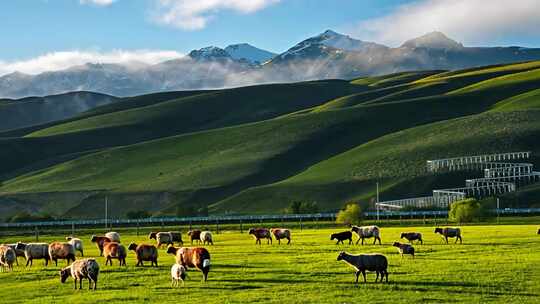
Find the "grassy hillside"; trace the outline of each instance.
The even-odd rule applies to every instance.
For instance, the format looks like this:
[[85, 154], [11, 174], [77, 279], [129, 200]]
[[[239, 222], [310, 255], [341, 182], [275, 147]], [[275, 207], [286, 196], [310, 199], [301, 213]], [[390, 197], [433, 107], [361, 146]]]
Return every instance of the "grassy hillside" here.
[[293, 200], [316, 201], [323, 210], [336, 210], [349, 200], [369, 201], [374, 194], [374, 183], [380, 180], [383, 200], [429, 193], [434, 188], [463, 185], [465, 178], [478, 173], [457, 173], [437, 176], [425, 174], [426, 159], [460, 155], [523, 150], [540, 151], [536, 138], [540, 131], [539, 91], [540, 83], [540, 62], [481, 68], [459, 72], [426, 71], [344, 81], [326, 81], [258, 86], [218, 91], [140, 97], [130, 105], [124, 102], [94, 110], [75, 119], [38, 129], [25, 137], [0, 138], [0, 168], [3, 179], [0, 189], [0, 202], [7, 214], [17, 208], [25, 208], [33, 212], [50, 209], [53, 200], [61, 207], [53, 212], [58, 215], [97, 216], [104, 195], [110, 195], [113, 214], [120, 216], [129, 210], [148, 209], [155, 213], [169, 214], [186, 207], [200, 208], [208, 205], [211, 213], [278, 213]]
[[81, 91], [42, 97], [31, 97], [19, 99], [0, 99], [0, 132], [42, 124], [73, 117], [81, 113], [95, 108], [101, 106], [116, 103], [121, 99], [108, 95], [104, 94]]

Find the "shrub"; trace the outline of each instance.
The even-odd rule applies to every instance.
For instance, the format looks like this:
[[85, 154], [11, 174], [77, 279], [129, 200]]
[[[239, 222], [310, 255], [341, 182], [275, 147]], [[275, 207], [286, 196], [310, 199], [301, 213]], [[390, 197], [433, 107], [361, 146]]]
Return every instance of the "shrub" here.
[[461, 223], [470, 222], [474, 220], [480, 219], [482, 216], [482, 210], [480, 202], [473, 198], [469, 198], [452, 203], [450, 208], [449, 215], [449, 219], [456, 222]]
[[362, 210], [359, 204], [355, 203], [351, 203], [346, 205], [345, 209], [341, 210], [338, 214], [336, 218], [336, 222], [339, 224], [351, 225], [354, 224], [360, 224], [360, 223], [362, 219]]
[[40, 214], [34, 215], [29, 213], [25, 211], [22, 211], [8, 218], [7, 217], [7, 222], [13, 222], [11, 223], [20, 222], [33, 222], [48, 221], [52, 221], [56, 219], [52, 216], [48, 214]]
[[316, 213], [320, 211], [316, 202], [307, 202], [293, 201], [285, 211], [286, 213], [293, 214], [301, 214]]
[[148, 212], [143, 210], [138, 210], [140, 211], [130, 211], [126, 213], [127, 218], [130, 219], [142, 219], [151, 217], [151, 213]]

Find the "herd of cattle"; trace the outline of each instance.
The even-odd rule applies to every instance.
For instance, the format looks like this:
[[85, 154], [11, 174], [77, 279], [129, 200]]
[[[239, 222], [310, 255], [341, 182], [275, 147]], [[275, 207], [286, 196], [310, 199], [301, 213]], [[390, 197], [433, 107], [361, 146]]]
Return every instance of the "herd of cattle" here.
[[[178, 232], [151, 232], [148, 237], [157, 241], [155, 245], [130, 243], [127, 248], [120, 243], [120, 235], [116, 232], [109, 232], [102, 236], [91, 236], [91, 242], [96, 244], [101, 256], [105, 257], [105, 265], [112, 265], [112, 259], [118, 260], [120, 266], [125, 266], [128, 250], [135, 252], [137, 262], [136, 266], [143, 266], [143, 262], [150, 262], [152, 266], [158, 267], [158, 247], [167, 246], [167, 254], [174, 254], [176, 262], [171, 268], [172, 285], [177, 286], [185, 280], [187, 268], [195, 268], [203, 273], [203, 280], [207, 281], [211, 263], [209, 251], [203, 247], [174, 247], [175, 242], [183, 246], [182, 234]], [[99, 272], [99, 265], [95, 258], [76, 259], [76, 251], [84, 258], [83, 243], [80, 239], [66, 236], [66, 242], [40, 243], [24, 243], [6, 244], [0, 245], [0, 270], [13, 269], [13, 264], [18, 264], [17, 257], [25, 257], [27, 267], [32, 266], [34, 259], [43, 259], [46, 267], [51, 260], [57, 267], [58, 260], [64, 259], [69, 264], [72, 260], [73, 263], [59, 272], [62, 284], [71, 276], [74, 280], [75, 289], [82, 289], [82, 280], [86, 278], [89, 282], [89, 289], [97, 289], [97, 283]], [[354, 255], [341, 251], [336, 259], [345, 261], [355, 268], [356, 283], [361, 272], [366, 283], [366, 271], [377, 272], [376, 281], [385, 279], [388, 283], [388, 262], [386, 256], [379, 254], [366, 254]], [[343, 244], [347, 239], [352, 244], [353, 232], [358, 235], [357, 245], [360, 241], [363, 246], [365, 239], [374, 238], [373, 244], [381, 243], [380, 228], [376, 226], [352, 226], [351, 230], [332, 234], [329, 238]], [[255, 238], [255, 243], [260, 245], [262, 239], [266, 239], [268, 244], [272, 244], [272, 236], [281, 244], [281, 239], [287, 239], [287, 244], [291, 244], [291, 233], [290, 229], [276, 228], [272, 229], [260, 228], [251, 228], [248, 233]], [[412, 244], [414, 240], [423, 245], [422, 234], [418, 232], [402, 232], [399, 238], [408, 240], [410, 244], [397, 242], [393, 243], [401, 255], [408, 254], [414, 258], [415, 250]], [[211, 231], [190, 230], [188, 234], [192, 245], [196, 242], [205, 245], [214, 245], [213, 238]], [[448, 244], [448, 238], [454, 238], [462, 244], [461, 228], [436, 228], [434, 232], [440, 234]]]

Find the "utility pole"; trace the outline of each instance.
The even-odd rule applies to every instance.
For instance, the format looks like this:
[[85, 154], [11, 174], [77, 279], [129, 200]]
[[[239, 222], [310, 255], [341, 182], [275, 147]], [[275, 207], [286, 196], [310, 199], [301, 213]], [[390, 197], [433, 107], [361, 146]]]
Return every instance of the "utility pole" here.
[[376, 182], [376, 204], [377, 218], [377, 222], [381, 221], [380, 220], [379, 215], [379, 182]]
[[499, 224], [499, 219], [500, 213], [499, 209], [500, 211], [500, 204], [498, 196], [497, 199], [497, 224]]
[[108, 226], [108, 198], [106, 195], [105, 200], [105, 228], [107, 232]]

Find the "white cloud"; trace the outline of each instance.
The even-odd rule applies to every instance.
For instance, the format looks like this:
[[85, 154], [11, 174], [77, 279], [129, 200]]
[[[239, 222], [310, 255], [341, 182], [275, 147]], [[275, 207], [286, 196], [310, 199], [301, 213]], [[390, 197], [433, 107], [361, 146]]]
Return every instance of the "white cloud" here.
[[83, 4], [91, 4], [99, 6], [108, 6], [112, 4], [112, 3], [116, 1], [117, 0], [80, 0], [80, 3]]
[[365, 39], [395, 45], [400, 44], [406, 40], [433, 31], [441, 31], [466, 43], [488, 43], [493, 40], [513, 35], [522, 36], [539, 37], [540, 17], [539, 0], [423, 0], [401, 6], [388, 15], [362, 22], [353, 31], [355, 36]]
[[47, 71], [53, 71], [65, 69], [77, 65], [81, 65], [87, 63], [111, 63], [122, 64], [135, 63], [154, 64], [168, 60], [180, 58], [184, 55], [176, 51], [160, 50], [137, 50], [133, 51], [117, 50], [108, 52], [86, 51], [64, 51], [48, 53], [31, 59], [12, 61], [4, 61], [0, 60], [0, 75], [2, 75], [17, 71], [29, 74], [36, 74]]
[[207, 24], [215, 15], [218, 11], [225, 10], [229, 10], [245, 14], [252, 13], [265, 8], [270, 5], [280, 2], [282, 0], [156, 0], [156, 11], [153, 19], [158, 23], [186, 30], [196, 30], [204, 28]]

